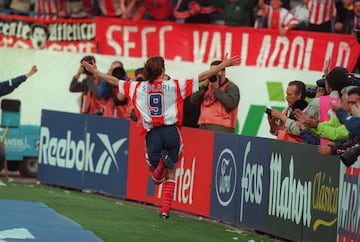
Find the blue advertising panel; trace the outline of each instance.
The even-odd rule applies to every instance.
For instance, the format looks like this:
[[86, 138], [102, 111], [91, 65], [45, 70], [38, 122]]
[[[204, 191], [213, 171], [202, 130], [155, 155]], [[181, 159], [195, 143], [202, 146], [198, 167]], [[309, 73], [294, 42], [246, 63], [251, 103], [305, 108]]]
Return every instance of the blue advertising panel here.
[[129, 121], [125, 120], [101, 117], [101, 116], [68, 113], [44, 110], [42, 114], [42, 119], [40, 135], [39, 167], [38, 172], [38, 180], [43, 183], [60, 185], [67, 187], [90, 190], [110, 194], [116, 196], [125, 197], [126, 191], [128, 139], [129, 135]]
[[87, 115], [83, 115], [60, 112], [45, 110], [42, 111], [40, 134], [39, 150], [37, 180], [43, 183], [81, 189], [83, 180], [82, 177], [84, 163], [88, 161], [89, 159], [86, 154], [86, 145], [84, 139], [84, 132]]
[[269, 161], [270, 139], [241, 136], [239, 149], [242, 165], [238, 167], [239, 181], [239, 187], [241, 187], [240, 193], [236, 195], [237, 201], [236, 211], [237, 217], [235, 224], [254, 229], [265, 232], [267, 232], [267, 216], [268, 194], [269, 168]]
[[237, 217], [235, 213], [237, 204], [236, 196], [240, 193], [238, 167], [242, 165], [239, 149], [240, 145], [240, 136], [229, 134], [215, 133], [213, 158], [212, 169], [212, 176], [210, 206], [210, 217], [214, 218], [234, 224]]
[[268, 174], [268, 166], [266, 162], [269, 154], [269, 140], [252, 137], [245, 137], [234, 135], [217, 133], [215, 137], [213, 165], [213, 171], [211, 197], [210, 216], [231, 223], [265, 231], [267, 202], [267, 191], [263, 187], [267, 180]]
[[92, 161], [91, 166], [85, 167], [83, 188], [86, 189], [93, 190], [110, 194], [121, 197], [125, 197], [126, 193], [126, 186], [128, 167], [127, 168], [128, 160], [129, 121], [123, 119], [107, 118], [99, 116], [91, 116], [88, 120], [86, 130], [86, 138], [89, 138], [90, 142], [93, 146], [89, 150], [91, 153]]

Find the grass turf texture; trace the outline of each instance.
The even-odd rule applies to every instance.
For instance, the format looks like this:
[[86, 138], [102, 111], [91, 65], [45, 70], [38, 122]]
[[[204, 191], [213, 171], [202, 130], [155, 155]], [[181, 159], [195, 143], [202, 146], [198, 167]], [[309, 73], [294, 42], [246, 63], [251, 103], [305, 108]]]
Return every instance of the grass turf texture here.
[[81, 224], [84, 228], [93, 232], [100, 238], [107, 242], [118, 241], [154, 241], [158, 242], [163, 241], [204, 241], [208, 242], [215, 241], [260, 241], [273, 241], [273, 240], [251, 233], [238, 230], [225, 225], [206, 220], [197, 219], [193, 217], [183, 216], [179, 213], [172, 212], [169, 219], [159, 219], [159, 209], [154, 207], [148, 207], [116, 199], [90, 194], [48, 186], [12, 182], [0, 187], [0, 199], [8, 199], [34, 201], [42, 202], [59, 213]]

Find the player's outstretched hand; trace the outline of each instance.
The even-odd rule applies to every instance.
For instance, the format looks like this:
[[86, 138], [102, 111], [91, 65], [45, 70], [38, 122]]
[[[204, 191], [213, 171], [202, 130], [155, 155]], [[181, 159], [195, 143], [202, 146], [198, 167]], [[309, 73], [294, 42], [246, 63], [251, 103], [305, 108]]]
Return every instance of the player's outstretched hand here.
[[28, 78], [37, 72], [37, 70], [38, 70], [36, 65], [34, 65], [26, 75], [27, 77]]
[[224, 59], [224, 61], [223, 61], [226, 65], [227, 67], [231, 66], [240, 65], [241, 61], [241, 57], [238, 55], [233, 56], [229, 57], [228, 54], [229, 53], [226, 53]]

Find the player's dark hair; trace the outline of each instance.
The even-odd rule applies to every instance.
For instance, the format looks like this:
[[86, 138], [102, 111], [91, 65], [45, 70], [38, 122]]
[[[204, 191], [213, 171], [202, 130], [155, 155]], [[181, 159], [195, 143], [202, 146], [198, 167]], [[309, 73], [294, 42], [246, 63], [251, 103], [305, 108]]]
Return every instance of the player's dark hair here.
[[150, 82], [153, 82], [157, 78], [163, 73], [165, 69], [164, 58], [160, 56], [155, 56], [151, 57], [146, 61], [144, 69], [144, 78]]

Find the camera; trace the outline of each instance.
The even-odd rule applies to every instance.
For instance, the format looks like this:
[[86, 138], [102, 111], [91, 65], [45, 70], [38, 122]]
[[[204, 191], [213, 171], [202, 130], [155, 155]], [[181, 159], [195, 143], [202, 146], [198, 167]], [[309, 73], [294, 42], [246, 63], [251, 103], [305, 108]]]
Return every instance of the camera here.
[[[80, 61], [80, 65], [82, 62], [83, 61], [85, 61], [89, 63], [90, 64], [95, 64], [95, 58], [92, 56], [87, 56], [83, 57]], [[83, 74], [90, 75], [90, 76], [94, 74], [92, 73], [88, 71], [87, 71], [85, 67], [83, 67]]]
[[306, 89], [306, 97], [310, 98], [314, 98], [315, 97], [317, 92], [317, 88], [320, 87], [325, 88], [325, 78], [323, 78], [316, 81], [316, 87], [310, 87]]
[[115, 68], [114, 68], [111, 74], [113, 75], [111, 76], [113, 76], [120, 80], [123, 80], [126, 74], [126, 73], [123, 67], [117, 67]]
[[209, 80], [211, 82], [216, 82], [220, 80], [220, 76], [218, 75], [214, 75], [210, 77]]
[[[316, 87], [310, 87], [306, 89], [306, 97], [310, 98], [314, 98], [316, 96], [317, 90], [319, 87], [325, 88], [325, 78], [323, 78], [316, 81]], [[360, 74], [354, 73], [349, 73], [347, 74], [348, 80], [348, 84], [351, 85], [356, 86], [360, 86]], [[359, 33], [360, 35], [360, 31], [359, 29]]]
[[351, 84], [351, 85], [356, 86], [360, 86], [360, 74], [354, 73], [348, 73], [348, 77], [349, 81]]
[[295, 110], [298, 109], [302, 111], [308, 106], [308, 102], [307, 101], [303, 99], [298, 99], [300, 100], [295, 101], [292, 107], [292, 110], [289, 116], [290, 119], [297, 120], [295, 116]]
[[265, 111], [266, 114], [270, 116], [271, 116], [272, 109], [268, 108], [266, 108]]
[[360, 154], [360, 146], [356, 146], [348, 150], [342, 154], [340, 156], [341, 161], [348, 167], [352, 165], [356, 162], [357, 159]]

